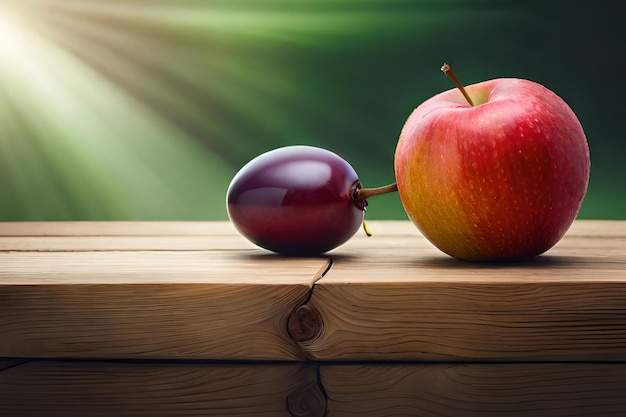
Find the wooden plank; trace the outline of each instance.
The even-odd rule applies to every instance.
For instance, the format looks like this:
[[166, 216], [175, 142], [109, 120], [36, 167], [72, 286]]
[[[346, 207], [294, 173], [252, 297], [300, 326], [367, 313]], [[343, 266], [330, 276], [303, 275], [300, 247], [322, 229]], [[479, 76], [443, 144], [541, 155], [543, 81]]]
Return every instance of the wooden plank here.
[[[576, 220], [567, 232], [568, 236], [584, 237], [591, 236], [589, 237], [613, 238], [624, 238], [624, 220]], [[383, 237], [412, 236], [419, 239], [425, 239], [415, 226], [410, 221], [398, 220], [391, 221], [385, 220], [375, 220], [366, 222], [373, 233], [373, 237]], [[365, 237], [360, 234], [356, 234], [357, 237]], [[365, 241], [372, 241], [375, 239], [365, 239]]]
[[[509, 271], [508, 276], [517, 276], [526, 274], [529, 267], [551, 264], [556, 272], [563, 266], [573, 266], [575, 270], [580, 266], [572, 264], [590, 261], [597, 262], [604, 259], [611, 264], [616, 264], [618, 269], [623, 272], [626, 255], [626, 221], [607, 221], [579, 220], [574, 223], [564, 238], [551, 249], [529, 263], [497, 264], [484, 264], [459, 261], [444, 254], [433, 246], [410, 222], [388, 221], [372, 221], [367, 223], [373, 234], [370, 238], [358, 232], [349, 242], [329, 253], [339, 262], [345, 257], [363, 263], [369, 268], [362, 268], [366, 275], [353, 276], [354, 280], [367, 279], [367, 271], [377, 274], [377, 266], [380, 262], [385, 268], [392, 267], [400, 273], [408, 271], [411, 275], [415, 275], [415, 268], [420, 267], [420, 275], [431, 274], [439, 276], [439, 272], [464, 271], [476, 276], [477, 267], [481, 267], [484, 272], [503, 270]], [[600, 268], [597, 272], [602, 274], [604, 269]], [[517, 270], [510, 267], [522, 267]]]
[[65, 222], [0, 222], [0, 236], [113, 236], [208, 236], [231, 235], [236, 234], [235, 229], [230, 222], [224, 221], [219, 222], [193, 221], [63, 221]]
[[142, 416], [204, 416], [208, 415], [251, 416], [368, 417], [373, 416], [471, 417], [475, 416], [514, 417], [585, 417], [589, 416], [622, 417], [626, 411], [626, 363], [511, 363], [481, 364], [437, 363], [317, 364], [296, 362], [286, 363], [119, 362], [63, 361], [35, 361], [0, 372], [0, 415], [21, 416], [102, 416], [107, 415]]
[[478, 264], [458, 261], [441, 253], [410, 228], [394, 229], [397, 234], [389, 233], [385, 224], [372, 223], [372, 229], [380, 228], [376, 239], [358, 236], [331, 254], [333, 265], [323, 279], [318, 282], [306, 307], [316, 312], [319, 327], [309, 340], [301, 340], [302, 347], [311, 358], [322, 360], [421, 360], [425, 359], [450, 360], [478, 359], [485, 360], [626, 360], [626, 222], [583, 222], [547, 254], [525, 263], [499, 264]]
[[322, 417], [326, 406], [326, 399], [317, 386], [317, 366], [303, 363], [274, 364], [140, 363], [98, 362], [53, 362], [45, 361], [25, 364], [0, 373], [0, 416], [95, 416], [227, 416], [240, 417], [253, 416], [280, 417], [299, 416]]
[[0, 357], [145, 358], [273, 359], [288, 360], [300, 359], [304, 356], [287, 333], [286, 322], [293, 309], [307, 298], [313, 284], [328, 267], [329, 259], [303, 259], [278, 257], [256, 248], [236, 233], [228, 222], [42, 222], [38, 223], [0, 223], [0, 293]]
[[286, 285], [223, 285], [191, 284], [151, 285], [84, 284], [79, 286], [63, 285], [17, 286], [0, 291], [3, 302], [0, 308], [2, 335], [0, 342], [0, 356], [35, 358], [47, 357], [66, 358], [181, 358], [292, 360], [304, 358], [302, 353], [288, 336], [285, 324], [291, 312], [307, 295], [309, 287]]
[[0, 357], [149, 358], [272, 359], [291, 360], [303, 358], [303, 354], [287, 333], [286, 322], [293, 310], [307, 298], [313, 284], [327, 268], [328, 260], [319, 258], [299, 259], [244, 252], [210, 251], [176, 252], [5, 252], [0, 254]]
[[[119, 250], [222, 250], [259, 249], [239, 235], [230, 222], [221, 222], [24, 222], [0, 222], [0, 251], [96, 251]], [[424, 250], [431, 254], [440, 254], [419, 232], [409, 221], [370, 221], [369, 224], [375, 236], [368, 238], [359, 232], [351, 242], [349, 249], [405, 247], [407, 243], [418, 250]], [[600, 221], [586, 220], [575, 222], [568, 233], [568, 242], [580, 247], [580, 242], [576, 242], [573, 238], [583, 238], [586, 244], [605, 245], [612, 240], [625, 240], [622, 221]], [[343, 246], [330, 253], [340, 257], [345, 255], [347, 246]], [[549, 253], [553, 253], [563, 245], [562, 242]]]
[[[99, 221], [75, 221], [73, 222], [0, 222], [0, 236], [8, 237], [39, 236], [209, 236], [238, 235], [231, 222], [225, 221]], [[566, 234], [570, 237], [624, 238], [624, 221], [616, 220], [576, 220]], [[380, 237], [412, 236], [417, 239], [425, 240], [421, 234], [414, 225], [407, 221], [392, 221], [376, 220], [367, 222], [375, 237], [364, 241], [373, 241]], [[359, 231], [355, 237], [365, 237]]]
[[195, 251], [218, 250], [250, 250], [259, 251], [259, 249], [250, 242], [240, 236], [234, 235], [206, 236], [198, 236], [194, 235], [184, 236], [177, 235], [173, 236], [23, 236], [18, 238], [14, 237], [0, 236], [0, 251], [23, 252], [45, 252], [78, 251], [83, 252], [106, 251]]
[[127, 251], [138, 250], [167, 251], [200, 250], [234, 250], [259, 249], [239, 235], [230, 222], [171, 222], [8, 222], [0, 223], [0, 251]]
[[620, 417], [626, 414], [626, 364], [618, 364], [445, 364], [396, 364], [323, 366], [320, 370], [321, 381], [328, 396], [328, 417], [406, 416], [435, 417], [447, 416], [464, 417], [587, 417], [591, 416]]
[[152, 285], [148, 284], [132, 285], [84, 284], [77, 287], [68, 285], [18, 286], [9, 291], [2, 291], [0, 355], [16, 357], [127, 358], [184, 358], [301, 360], [304, 356], [287, 334], [285, 324], [292, 311], [308, 294], [308, 286], [280, 285], [223, 285], [191, 284]]
[[94, 284], [182, 284], [189, 283], [213, 285], [214, 284], [305, 285], [309, 288], [325, 270], [329, 261], [324, 258], [293, 258], [276, 256], [258, 251], [131, 251], [105, 251], [97, 252], [0, 252], [0, 290], [5, 286], [54, 284], [65, 285]]
[[0, 223], [3, 245], [0, 260], [0, 357], [156, 358], [373, 360], [437, 359], [526, 360], [626, 360], [626, 222], [577, 221], [564, 240], [546, 254], [527, 263], [501, 264], [473, 264], [455, 260], [439, 252], [408, 222], [381, 222], [369, 222], [375, 236], [368, 238], [359, 232], [352, 240], [321, 258], [291, 258], [278, 256], [251, 246], [227, 222], [140, 222]]

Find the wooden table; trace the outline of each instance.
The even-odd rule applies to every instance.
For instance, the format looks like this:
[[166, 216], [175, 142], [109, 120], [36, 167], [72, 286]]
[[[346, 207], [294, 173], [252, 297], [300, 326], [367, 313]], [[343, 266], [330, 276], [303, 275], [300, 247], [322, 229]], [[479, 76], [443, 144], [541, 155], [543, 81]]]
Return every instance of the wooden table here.
[[120, 415], [415, 416], [622, 416], [626, 414], [626, 221], [577, 221], [559, 245], [532, 261], [514, 264], [476, 264], [458, 261], [436, 250], [409, 222], [371, 221], [372, 238], [359, 233], [350, 242], [322, 257], [288, 258], [262, 251], [241, 238], [228, 222], [104, 222], [0, 223], [0, 415]]

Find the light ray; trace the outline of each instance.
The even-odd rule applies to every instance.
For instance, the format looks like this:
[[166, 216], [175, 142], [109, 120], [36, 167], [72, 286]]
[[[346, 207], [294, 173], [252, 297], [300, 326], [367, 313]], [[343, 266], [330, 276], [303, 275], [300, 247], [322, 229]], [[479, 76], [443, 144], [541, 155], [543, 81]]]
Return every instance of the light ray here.
[[[252, 156], [281, 144], [338, 141], [333, 136], [317, 138], [309, 127], [328, 126], [328, 131], [344, 120], [357, 120], [362, 116], [346, 102], [339, 85], [327, 84], [322, 73], [308, 86], [311, 71], [330, 71], [326, 68], [309, 66], [309, 56], [332, 53], [338, 56], [352, 48], [368, 49], [372, 43], [398, 39], [409, 29], [414, 36], [432, 36], [431, 26], [450, 17], [445, 5], [455, 0], [414, 2], [401, 0], [116, 0], [9, 0], [0, 6], [0, 189], [6, 197], [0, 208], [0, 218], [22, 220], [96, 218], [101, 219], [226, 218], [223, 196], [234, 171]], [[501, 17], [496, 11], [474, 17], [475, 23]], [[368, 126], [355, 124], [355, 135], [368, 135]], [[472, 18], [467, 10], [460, 10], [464, 18]]]
[[[185, 188], [188, 179], [168, 170], [166, 162], [218, 180], [214, 186], [208, 185], [205, 192], [224, 193], [227, 168], [209, 154], [200, 154], [201, 148], [173, 126], [162, 121], [137, 101], [59, 47], [31, 34], [24, 35], [14, 27], [11, 32], [20, 34], [19, 51], [12, 47], [11, 54], [2, 54], [2, 91], [21, 121], [21, 129], [13, 122], [6, 120], [2, 127], [3, 144], [2, 155], [6, 166], [11, 166], [12, 178], [23, 184], [17, 189], [28, 190], [24, 183], [26, 178], [35, 179], [37, 184], [46, 184], [50, 180], [37, 173], [46, 167], [55, 173], [57, 186], [48, 185], [39, 190], [38, 203], [57, 201], [58, 216], [81, 217], [80, 212], [99, 217], [150, 218], [159, 217], [159, 213], [174, 210], [196, 193]], [[37, 218], [51, 207], [33, 203], [29, 208], [31, 216]], [[20, 152], [16, 154], [14, 143], [22, 144]], [[20, 195], [26, 200], [36, 200], [31, 196]], [[22, 160], [19, 164], [9, 162]]]

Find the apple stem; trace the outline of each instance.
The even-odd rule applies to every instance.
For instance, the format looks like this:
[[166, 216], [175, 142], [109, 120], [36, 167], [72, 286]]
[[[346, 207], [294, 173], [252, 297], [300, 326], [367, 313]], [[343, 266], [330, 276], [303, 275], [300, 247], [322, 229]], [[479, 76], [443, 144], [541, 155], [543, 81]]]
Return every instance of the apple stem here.
[[441, 68], [441, 71], [450, 79], [461, 92], [465, 98], [471, 106], [475, 106], [471, 98], [464, 87], [459, 81], [452, 69], [450, 65], [445, 62]]
[[370, 197], [389, 193], [398, 191], [397, 183], [393, 183], [388, 185], [380, 187], [374, 188], [361, 188], [357, 186], [354, 190], [353, 194], [353, 198], [360, 200], [365, 200]]

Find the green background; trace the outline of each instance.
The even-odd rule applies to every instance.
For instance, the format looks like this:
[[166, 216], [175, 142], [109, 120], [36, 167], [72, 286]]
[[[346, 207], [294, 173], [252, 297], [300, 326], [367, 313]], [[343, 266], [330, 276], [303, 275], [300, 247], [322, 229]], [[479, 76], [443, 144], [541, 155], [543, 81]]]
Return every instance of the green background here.
[[[262, 152], [284, 145], [312, 144], [336, 151], [351, 163], [368, 188], [394, 182], [393, 156], [400, 129], [413, 108], [429, 97], [452, 86], [439, 70], [443, 62], [451, 63], [465, 85], [497, 77], [524, 77], [545, 85], [566, 100], [581, 120], [590, 144], [592, 163], [590, 186], [579, 217], [585, 218], [626, 218], [625, 163], [624, 12], [620, 2], [560, 1], [385, 0], [111, 0], [5, 0], [0, 6], [0, 220], [155, 220], [226, 220], [225, 193], [231, 177], [246, 162]], [[396, 193], [371, 200], [367, 218], [406, 219]]]

